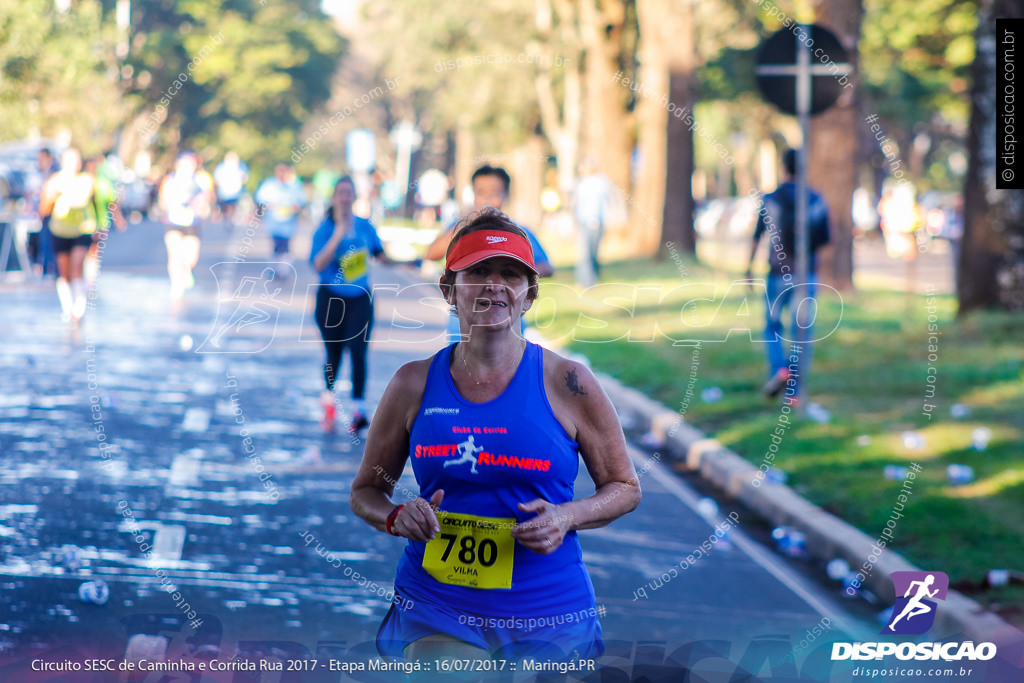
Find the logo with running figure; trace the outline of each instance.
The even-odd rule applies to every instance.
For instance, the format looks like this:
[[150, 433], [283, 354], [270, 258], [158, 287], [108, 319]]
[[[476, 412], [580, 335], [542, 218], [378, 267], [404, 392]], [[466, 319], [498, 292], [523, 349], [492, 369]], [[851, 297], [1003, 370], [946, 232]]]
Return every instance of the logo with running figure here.
[[471, 434], [465, 442], [460, 443], [456, 446], [458, 453], [462, 456], [457, 460], [452, 460], [444, 462], [444, 467], [446, 468], [452, 465], [456, 465], [463, 464], [467, 462], [471, 464], [471, 471], [474, 475], [478, 473], [476, 467], [477, 462], [476, 453], [484, 451], [482, 447], [476, 447], [474, 438]]
[[931, 628], [934, 622], [937, 605], [933, 600], [945, 600], [948, 591], [949, 579], [945, 573], [936, 571], [925, 572], [919, 571], [900, 571], [891, 573], [890, 577], [893, 582], [896, 596], [890, 621], [881, 633], [912, 635], [923, 634]]
[[196, 353], [258, 353], [269, 347], [275, 337], [280, 314], [291, 302], [294, 296], [295, 272], [291, 264], [272, 262], [256, 262], [246, 263], [244, 272], [254, 273], [252, 266], [263, 266], [259, 275], [243, 274], [235, 262], [221, 262], [209, 267], [217, 282], [218, 296], [217, 317], [206, 338], [196, 349]]

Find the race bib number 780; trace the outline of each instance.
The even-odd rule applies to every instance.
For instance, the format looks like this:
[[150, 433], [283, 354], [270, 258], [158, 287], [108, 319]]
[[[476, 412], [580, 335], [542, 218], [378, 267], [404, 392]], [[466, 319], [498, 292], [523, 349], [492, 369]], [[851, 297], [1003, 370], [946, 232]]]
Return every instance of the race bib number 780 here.
[[486, 589], [511, 589], [515, 540], [510, 533], [516, 522], [515, 518], [493, 518], [446, 512], [441, 512], [438, 516], [440, 532], [426, 545], [422, 567], [437, 580], [443, 583]]

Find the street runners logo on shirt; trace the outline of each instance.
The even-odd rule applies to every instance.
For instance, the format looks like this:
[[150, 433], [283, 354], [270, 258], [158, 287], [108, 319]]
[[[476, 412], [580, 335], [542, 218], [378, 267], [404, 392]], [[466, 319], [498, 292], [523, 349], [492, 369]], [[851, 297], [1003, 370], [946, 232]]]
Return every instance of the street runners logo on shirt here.
[[416, 445], [413, 456], [417, 458], [426, 457], [448, 457], [459, 455], [458, 459], [445, 462], [443, 467], [455, 466], [469, 464], [472, 474], [478, 474], [477, 465], [495, 466], [529, 470], [548, 471], [551, 465], [550, 461], [537, 458], [528, 458], [490, 453], [481, 445], [477, 445], [473, 435], [469, 435], [464, 442], [457, 444]]
[[[931, 599], [945, 600], [948, 592], [949, 580], [945, 573], [937, 571], [898, 571], [890, 574], [897, 597], [888, 623], [880, 633], [888, 635], [917, 635], [925, 633], [933, 626], [938, 604]], [[955, 642], [879, 642], [833, 643], [831, 660], [878, 660], [894, 654], [899, 660], [935, 660], [954, 661], [964, 659], [974, 661], [992, 659], [996, 654], [996, 646], [990, 642], [975, 644], [971, 641]]]

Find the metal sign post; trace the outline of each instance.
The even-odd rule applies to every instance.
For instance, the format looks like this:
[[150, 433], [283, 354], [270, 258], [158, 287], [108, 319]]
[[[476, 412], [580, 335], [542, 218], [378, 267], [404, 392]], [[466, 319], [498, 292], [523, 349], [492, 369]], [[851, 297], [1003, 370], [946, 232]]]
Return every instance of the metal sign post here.
[[[800, 25], [780, 30], [762, 44], [756, 72], [759, 86], [766, 98], [787, 113], [797, 115], [800, 127], [802, 143], [797, 151], [795, 223], [794, 230], [796, 245], [796, 285], [800, 294], [809, 280], [808, 188], [807, 183], [808, 150], [810, 138], [810, 117], [828, 109], [843, 91], [838, 79], [848, 76], [850, 66], [847, 62], [845, 50], [834, 35], [822, 27], [815, 25]], [[801, 377], [797, 384], [798, 410], [802, 413], [805, 407], [806, 378]], [[797, 323], [796, 337], [800, 355], [806, 352], [806, 329]], [[820, 53], [819, 63], [812, 64], [812, 46], [818, 45], [814, 54]], [[801, 361], [798, 365], [800, 373], [807, 366]]]

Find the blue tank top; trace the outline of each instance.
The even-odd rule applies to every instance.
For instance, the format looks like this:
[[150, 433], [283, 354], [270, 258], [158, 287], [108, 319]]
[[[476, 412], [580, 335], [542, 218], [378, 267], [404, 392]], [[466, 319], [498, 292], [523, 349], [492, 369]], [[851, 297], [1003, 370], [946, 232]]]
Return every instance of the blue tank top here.
[[[543, 370], [543, 348], [528, 342], [522, 359], [506, 391], [491, 401], [476, 404], [460, 396], [450, 373], [450, 359], [455, 343], [437, 353], [431, 363], [424, 396], [411, 431], [409, 455], [422, 496], [428, 499], [440, 488], [445, 492], [440, 511], [489, 518], [513, 518], [517, 524], [537, 515], [519, 511], [518, 504], [541, 498], [559, 504], [573, 500], [579, 463], [578, 446], [556, 419], [545, 392]], [[594, 588], [584, 565], [576, 531], [566, 534], [561, 546], [550, 555], [537, 554], [515, 541], [512, 555], [511, 588], [483, 588], [439, 582], [423, 565], [427, 543], [409, 541], [397, 568], [396, 587], [421, 594], [462, 612], [506, 617], [556, 615], [594, 607]], [[459, 543], [450, 549], [453, 555], [466, 547]], [[481, 561], [493, 559], [481, 546]], [[442, 535], [447, 528], [442, 514]]]

